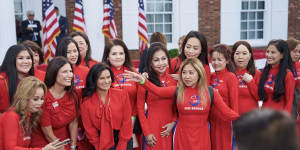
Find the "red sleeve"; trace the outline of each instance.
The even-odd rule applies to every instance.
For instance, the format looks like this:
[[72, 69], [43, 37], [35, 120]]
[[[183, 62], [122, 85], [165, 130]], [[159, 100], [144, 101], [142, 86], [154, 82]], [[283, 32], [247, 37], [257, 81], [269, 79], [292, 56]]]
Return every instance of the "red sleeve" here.
[[42, 114], [40, 118], [40, 125], [43, 127], [51, 126], [52, 125], [51, 122], [51, 116], [49, 111], [47, 107], [47, 105], [52, 105], [48, 103], [50, 102], [46, 102], [47, 100], [47, 99], [46, 97], [44, 105], [42, 107]]
[[124, 93], [122, 97], [123, 99], [124, 97], [123, 106], [123, 113], [122, 111], [123, 116], [122, 125], [120, 129], [119, 135], [119, 139], [118, 144], [116, 148], [116, 150], [125, 150], [127, 146], [127, 142], [129, 141], [132, 136], [132, 132], [133, 130], [132, 126], [131, 111], [131, 106], [129, 101], [129, 97], [127, 92], [122, 92]]
[[227, 86], [229, 93], [229, 102], [230, 106], [235, 112], [239, 112], [238, 109], [238, 80], [234, 74], [230, 74], [232, 75], [227, 81]]
[[291, 72], [287, 72], [285, 79], [285, 98], [286, 102], [285, 103], [284, 110], [290, 113], [291, 113], [292, 107], [294, 96], [295, 81]]
[[143, 87], [152, 93], [153, 93], [158, 96], [164, 98], [174, 98], [175, 96], [175, 94], [176, 86], [164, 87], [159, 87], [155, 85], [148, 80], [146, 80], [145, 84], [142, 85]]
[[171, 59], [169, 73], [172, 74], [177, 74], [180, 66], [181, 62], [178, 57], [174, 57], [176, 58]]
[[[92, 124], [91, 117], [93, 117], [94, 116], [90, 116], [89, 111], [89, 104], [90, 103], [86, 102], [81, 105], [81, 117], [85, 131], [85, 132], [90, 143], [93, 144], [94, 147], [97, 148], [99, 147], [100, 135], [99, 137], [98, 132], [97, 130]], [[85, 101], [88, 101], [88, 99], [85, 99]], [[93, 107], [92, 105], [91, 107]]]
[[[143, 134], [146, 136], [150, 134], [150, 129], [148, 121], [145, 115], [145, 94], [146, 90], [141, 86], [138, 86], [137, 99], [137, 108], [139, 120], [143, 131]], [[149, 101], [148, 98], [147, 101]], [[149, 92], [148, 93], [149, 95]]]
[[21, 133], [18, 133], [23, 131], [19, 128], [19, 120], [17, 114], [13, 112], [9, 112], [2, 118], [1, 122], [4, 122], [2, 123], [3, 139], [3, 145], [5, 150], [41, 150], [41, 148], [26, 148], [17, 146], [18, 136]]
[[205, 65], [204, 68], [206, 72], [207, 85], [210, 85], [210, 81], [211, 73], [209, 65]]
[[258, 95], [258, 89], [259, 79], [261, 75], [261, 72], [257, 70], [254, 77], [253, 78], [247, 85], [248, 85], [248, 89], [250, 93], [255, 100], [260, 100], [260, 97]]
[[223, 119], [225, 121], [235, 120], [239, 117], [238, 113], [229, 108], [224, 102], [222, 98], [219, 93], [220, 92], [217, 92], [214, 88], [214, 97], [212, 109], [212, 113], [218, 117], [219, 118]]
[[10, 106], [10, 102], [9, 95], [7, 87], [8, 81], [7, 83], [5, 79], [1, 79], [0, 77], [0, 92], [1, 90], [0, 95], [0, 113], [2, 113], [6, 111], [9, 107]]

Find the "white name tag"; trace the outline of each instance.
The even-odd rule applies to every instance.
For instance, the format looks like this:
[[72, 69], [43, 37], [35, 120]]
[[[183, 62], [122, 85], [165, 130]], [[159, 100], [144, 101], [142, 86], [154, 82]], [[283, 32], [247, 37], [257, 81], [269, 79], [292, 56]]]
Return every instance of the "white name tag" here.
[[54, 109], [59, 106], [58, 102], [57, 101], [53, 103], [52, 104], [52, 105]]
[[28, 24], [28, 27], [31, 28], [37, 28], [37, 25], [35, 24]]

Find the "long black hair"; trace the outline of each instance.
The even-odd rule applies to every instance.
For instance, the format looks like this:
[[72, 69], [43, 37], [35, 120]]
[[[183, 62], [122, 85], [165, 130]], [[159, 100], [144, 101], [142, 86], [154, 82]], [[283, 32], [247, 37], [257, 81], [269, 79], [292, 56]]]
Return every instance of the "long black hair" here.
[[[70, 64], [73, 72], [73, 68], [72, 65], [65, 57], [61, 56], [58, 56], [49, 62], [49, 63], [47, 68], [45, 77], [44, 82], [49, 90], [56, 82], [57, 76], [59, 71], [64, 65], [69, 64]], [[76, 112], [78, 116], [78, 103], [77, 105], [78, 99], [78, 94], [74, 89], [74, 78], [72, 78], [70, 86], [66, 86], [64, 90], [71, 94], [74, 100], [74, 101], [76, 108]]]
[[34, 74], [34, 69], [33, 64], [34, 66], [33, 60], [33, 56], [30, 50], [23, 45], [21, 44], [10, 46], [6, 53], [3, 61], [1, 65], [0, 73], [5, 72], [6, 72], [8, 79], [8, 87], [10, 102], [12, 104], [13, 99], [18, 83], [19, 79], [18, 78], [18, 72], [16, 66], [16, 58], [21, 51], [27, 51], [29, 54], [31, 58], [32, 64], [31, 68], [27, 74], [33, 76]]
[[58, 44], [56, 51], [55, 56], [62, 56], [66, 58], [67, 58], [67, 54], [68, 46], [70, 43], [74, 43], [78, 52], [78, 58], [76, 64], [76, 66], [80, 65], [81, 61], [80, 51], [79, 50], [77, 42], [70, 37], [69, 36], [65, 36], [67, 37], [62, 38]]
[[91, 55], [91, 49], [90, 42], [88, 37], [85, 33], [76, 31], [71, 33], [70, 32], [70, 36], [73, 38], [77, 36], [78, 36], [82, 37], [85, 41], [88, 47], [87, 52], [86, 50], [86, 55], [84, 59], [85, 65], [88, 67], [90, 67], [88, 63], [92, 60]]
[[114, 75], [112, 71], [108, 65], [104, 63], [98, 63], [94, 65], [93, 65], [88, 74], [86, 78], [86, 86], [83, 90], [82, 94], [82, 98], [90, 96], [96, 91], [97, 87], [97, 81], [99, 77], [104, 70], [108, 70], [110, 72], [112, 83], [114, 82]]
[[161, 50], [166, 54], [168, 60], [168, 64], [170, 67], [170, 60], [166, 47], [162, 44], [164, 43], [156, 42], [154, 43], [152, 43], [148, 49], [146, 61], [145, 68], [146, 68], [146, 72], [147, 72], [149, 76], [148, 80], [152, 82], [154, 84], [158, 86], [162, 86], [160, 85], [160, 81], [157, 74], [153, 69], [151, 64], [152, 64], [153, 55], [158, 51]]
[[[283, 56], [283, 57], [280, 61], [279, 67], [279, 71], [276, 76], [274, 88], [273, 98], [272, 98], [275, 102], [279, 102], [281, 97], [285, 92], [285, 85], [284, 80], [286, 76], [288, 68], [293, 74], [292, 62], [290, 54], [288, 48], [288, 44], [283, 40], [273, 40], [269, 42], [268, 47], [272, 45], [276, 47], [276, 48]], [[262, 99], [264, 101], [267, 99], [264, 88], [264, 86], [269, 74], [269, 72], [272, 67], [271, 65], [266, 63], [262, 73], [260, 82], [259, 83], [258, 92], [260, 99]]]
[[125, 56], [125, 60], [124, 65], [126, 67], [132, 71], [132, 67], [131, 60], [130, 58], [128, 49], [126, 45], [122, 40], [118, 39], [113, 39], [109, 41], [105, 44], [104, 52], [103, 56], [102, 61], [103, 62], [109, 65], [110, 67], [111, 65], [108, 59], [109, 55], [110, 52], [113, 46], [121, 46], [123, 48]]
[[207, 41], [204, 35], [201, 33], [197, 31], [190, 31], [186, 36], [184, 40], [181, 49], [182, 47], [182, 51], [180, 55], [179, 54], [179, 59], [180, 57], [181, 61], [183, 61], [187, 58], [184, 53], [184, 50], [188, 40], [191, 38], [196, 38], [200, 41], [201, 45], [201, 52], [199, 56], [198, 55], [198, 59], [202, 62], [203, 65], [208, 65], [208, 52]]
[[246, 70], [250, 72], [249, 73], [253, 76], [255, 75], [256, 71], [256, 69], [254, 61], [254, 56], [252, 48], [250, 44], [246, 41], [239, 41], [235, 43], [232, 48], [231, 58], [233, 63], [235, 64], [234, 57], [236, 51], [240, 45], [244, 45], [247, 49], [251, 56], [246, 68], [248, 69]]

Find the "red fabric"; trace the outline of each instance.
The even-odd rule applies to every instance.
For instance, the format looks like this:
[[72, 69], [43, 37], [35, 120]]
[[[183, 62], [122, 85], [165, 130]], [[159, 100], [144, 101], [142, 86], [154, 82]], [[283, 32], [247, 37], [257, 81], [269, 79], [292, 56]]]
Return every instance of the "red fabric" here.
[[[174, 137], [174, 149], [181, 150], [211, 150], [211, 144], [209, 131], [208, 124], [208, 116], [210, 113], [210, 101], [208, 96], [206, 102], [206, 106], [203, 106], [199, 97], [199, 99], [194, 95], [199, 95], [196, 88], [187, 87], [184, 92], [184, 100], [177, 103], [178, 113], [179, 111], [179, 116], [177, 126], [175, 130]], [[239, 116], [236, 112], [232, 111], [223, 101], [217, 90], [214, 90], [214, 95], [213, 106], [211, 112], [217, 115], [221, 118], [228, 121], [237, 119]], [[158, 87], [154, 85], [150, 82], [146, 80], [146, 83], [142, 86], [151, 92], [161, 97], [174, 99], [176, 86], [166, 87]], [[205, 95], [209, 95], [207, 91]]]
[[8, 87], [9, 85], [8, 78], [5, 72], [2, 72], [0, 75], [0, 92], [1, 90], [0, 95], [0, 113], [3, 113], [4, 112], [9, 108], [10, 104], [9, 94]]
[[[237, 77], [226, 69], [223, 70], [218, 72], [214, 72], [212, 75], [211, 80], [211, 85], [219, 92], [222, 97], [225, 104], [236, 112], [240, 112], [238, 110], [238, 82]], [[216, 115], [213, 115], [210, 117], [211, 121], [211, 126], [212, 146], [212, 150], [232, 150], [232, 138], [231, 121], [225, 121], [221, 118]]]
[[[136, 116], [137, 112], [136, 108], [136, 104], [137, 100], [136, 101], [137, 95], [137, 87], [136, 82], [131, 81], [127, 81], [127, 80], [123, 75], [124, 71], [127, 70], [131, 70], [123, 65], [119, 70], [113, 66], [111, 66], [111, 68], [114, 74], [114, 82], [112, 83], [112, 87], [124, 90], [123, 89], [127, 92], [128, 92], [130, 102], [132, 110], [132, 116]], [[135, 71], [134, 69], [133, 71]]]
[[[155, 146], [151, 148], [148, 144], [144, 144], [146, 145], [146, 150], [171, 150], [172, 148], [172, 133], [167, 137], [162, 137], [159, 133], [165, 130], [165, 128], [161, 128], [165, 125], [172, 122], [177, 120], [177, 116], [176, 109], [174, 103], [174, 99], [172, 98], [162, 98], [153, 94], [154, 93], [148, 92], [147, 100], [148, 116], [146, 118], [144, 106], [145, 108], [145, 91], [146, 91], [142, 86], [138, 86], [137, 101], [137, 106], [138, 114], [142, 129], [145, 136], [152, 134], [156, 137], [157, 141]], [[170, 76], [166, 73], [165, 74], [159, 77], [162, 86], [166, 87], [169, 86], [175, 86], [177, 85], [177, 81], [175, 80]]]
[[[177, 74], [179, 73], [179, 69], [181, 64], [181, 60], [177, 57], [175, 58], [173, 58], [170, 63], [170, 67], [169, 72], [171, 74]], [[204, 68], [206, 72], [207, 84], [209, 85], [210, 83], [211, 73], [209, 65], [204, 65]]]
[[[83, 124], [85, 128], [86, 134], [91, 144], [93, 144], [96, 150], [106, 150], [114, 145], [113, 136], [113, 130], [120, 130], [119, 135], [119, 141], [116, 150], [125, 150], [127, 146], [127, 143], [130, 139], [132, 135], [132, 129], [131, 112], [130, 105], [129, 98], [127, 92], [119, 89], [110, 88], [107, 95], [105, 104], [102, 103], [100, 97], [96, 91], [94, 94], [89, 97], [84, 98], [83, 104], [81, 106], [81, 112]], [[101, 132], [99, 136], [99, 132]]]
[[20, 119], [19, 115], [12, 109], [3, 114], [0, 118], [0, 150], [42, 150], [42, 148], [28, 148], [31, 141], [30, 133], [29, 135], [25, 135], [22, 128], [19, 123]]
[[80, 65], [76, 66], [76, 64], [73, 68], [74, 80], [74, 85], [75, 89], [78, 93], [81, 98], [82, 90], [84, 87], [85, 89], [86, 79], [87, 75], [89, 71], [89, 68], [85, 66]]
[[[59, 139], [63, 140], [70, 137], [68, 128], [68, 124], [72, 122], [75, 118], [76, 116], [76, 112], [75, 103], [72, 95], [66, 92], [64, 96], [63, 97], [59, 99], [55, 99], [51, 93], [52, 92], [48, 91], [45, 97], [44, 104], [42, 108], [43, 113], [40, 119], [40, 123], [41, 127], [44, 127], [51, 126], [54, 134]], [[44, 136], [40, 128], [33, 134], [32, 139], [31, 147], [42, 147], [49, 143]], [[69, 150], [69, 145], [65, 147]]]
[[238, 79], [239, 85], [238, 91], [239, 97], [238, 96], [239, 103], [238, 101], [239, 108], [238, 106], [239, 114], [241, 114], [241, 115], [252, 110], [256, 108], [258, 108], [258, 100], [260, 100], [259, 96], [258, 95], [258, 91], [259, 79], [261, 75], [261, 72], [258, 70], [257, 69], [252, 81], [251, 79], [249, 83], [244, 82], [242, 79], [243, 75], [246, 73], [251, 74], [246, 70], [248, 69], [244, 69], [242, 70], [237, 70], [236, 75]]
[[294, 77], [296, 83], [296, 87], [300, 89], [300, 62], [294, 62], [293, 64], [293, 68], [295, 69], [296, 76], [295, 74]]
[[45, 77], [46, 73], [44, 71], [38, 70], [36, 67], [34, 70], [34, 76], [40, 80], [44, 82]]
[[284, 94], [281, 98], [279, 102], [276, 102], [272, 100], [273, 98], [274, 88], [276, 76], [279, 70], [279, 65], [276, 66], [270, 69], [267, 80], [264, 87], [265, 93], [267, 97], [267, 100], [263, 102], [262, 108], [263, 107], [267, 107], [272, 108], [278, 110], [284, 110], [288, 112], [289, 113], [291, 113], [292, 106], [294, 95], [295, 81], [292, 72], [288, 71], [287, 72], [284, 83], [285, 85], [285, 90]]
[[42, 71], [46, 72], [48, 65], [46, 64], [39, 64], [41, 65], [36, 66], [37, 69]]
[[89, 67], [87, 66], [84, 60], [84, 58], [82, 58], [81, 61], [80, 65], [90, 68], [94, 65], [100, 62], [97, 61], [92, 59], [88, 62]]

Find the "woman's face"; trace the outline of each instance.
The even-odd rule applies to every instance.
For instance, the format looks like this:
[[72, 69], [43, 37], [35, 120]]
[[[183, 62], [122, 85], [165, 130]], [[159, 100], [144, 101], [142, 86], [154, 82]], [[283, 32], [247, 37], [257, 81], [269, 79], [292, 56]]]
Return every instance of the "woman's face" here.
[[56, 80], [55, 84], [57, 84], [64, 87], [69, 86], [71, 86], [73, 77], [73, 72], [70, 64], [68, 63], [66, 64], [62, 67], [59, 70], [57, 74]]
[[109, 53], [108, 59], [111, 65], [112, 65], [117, 68], [118, 68], [124, 65], [125, 61], [125, 53], [123, 47], [119, 45], [116, 45], [112, 47]]
[[188, 58], [196, 58], [201, 54], [202, 48], [200, 40], [194, 37], [188, 39], [184, 49], [184, 55]]
[[283, 53], [282, 55], [274, 45], [270, 45], [267, 49], [266, 54], [267, 63], [270, 65], [275, 66], [279, 64], [281, 59], [283, 58]]
[[168, 58], [163, 50], [159, 50], [155, 52], [152, 58], [152, 60], [151, 65], [154, 71], [159, 74], [164, 74], [167, 68], [169, 67], [168, 62]]
[[223, 54], [218, 52], [213, 52], [211, 57], [212, 65], [215, 71], [221, 71], [225, 69], [226, 67], [226, 65], [228, 62], [225, 58]]
[[295, 62], [299, 61], [300, 57], [300, 44], [298, 44], [295, 49], [290, 52], [291, 57], [293, 62]]
[[39, 59], [39, 54], [38, 53], [31, 50], [31, 51], [33, 55], [34, 67], [38, 66], [39, 65], [40, 57]]
[[37, 88], [35, 95], [31, 98], [29, 100], [28, 106], [28, 110], [32, 113], [34, 113], [40, 111], [42, 106], [44, 102], [44, 93], [45, 95], [43, 88], [39, 87], [40, 88]]
[[79, 48], [80, 54], [83, 60], [85, 58], [88, 48], [88, 46], [84, 38], [78, 35], [78, 36], [73, 37], [73, 38], [76, 42], [77, 43]]
[[27, 74], [30, 70], [32, 66], [32, 60], [29, 53], [25, 50], [24, 50], [20, 52], [19, 53], [16, 58], [16, 68], [18, 73], [23, 74]]
[[109, 90], [110, 86], [111, 87], [112, 82], [111, 75], [109, 71], [110, 70], [105, 69], [107, 70], [103, 70], [100, 74], [97, 81], [97, 89], [102, 91], [106, 91]]
[[197, 71], [195, 69], [191, 64], [186, 64], [188, 65], [185, 65], [183, 69], [181, 74], [182, 76], [183, 84], [184, 82], [185, 86], [191, 87], [195, 87], [199, 79], [199, 75]]
[[67, 58], [69, 62], [73, 65], [75, 65], [78, 59], [79, 54], [77, 48], [75, 44], [71, 42], [67, 47]]
[[251, 54], [248, 49], [245, 45], [239, 45], [234, 54], [234, 61], [237, 68], [241, 69], [245, 69], [247, 67], [251, 57]]

